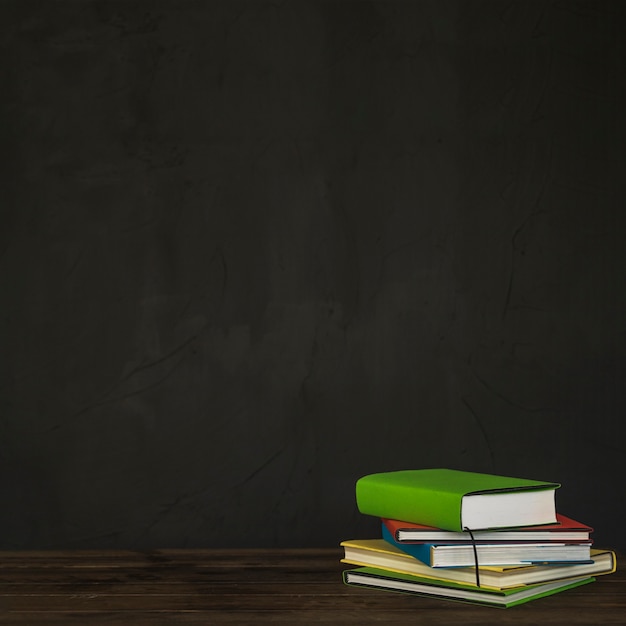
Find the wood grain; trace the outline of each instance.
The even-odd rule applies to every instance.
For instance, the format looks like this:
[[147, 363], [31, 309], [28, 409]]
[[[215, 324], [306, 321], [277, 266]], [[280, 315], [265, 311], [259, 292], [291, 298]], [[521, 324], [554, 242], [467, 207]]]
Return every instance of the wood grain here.
[[371, 623], [444, 625], [525, 624], [624, 624], [626, 620], [626, 577], [619, 564], [617, 573], [599, 577], [595, 583], [507, 610], [349, 587], [341, 582], [341, 549], [251, 550], [203, 550], [110, 551], [0, 552], [0, 623], [21, 625], [114, 624], [152, 625], [159, 624], [367, 624]]

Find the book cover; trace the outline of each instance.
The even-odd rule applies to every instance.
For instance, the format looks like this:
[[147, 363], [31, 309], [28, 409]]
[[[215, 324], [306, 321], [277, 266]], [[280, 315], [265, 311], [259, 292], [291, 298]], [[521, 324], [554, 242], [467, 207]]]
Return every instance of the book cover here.
[[508, 608], [596, 581], [592, 576], [563, 579], [535, 585], [528, 585], [506, 590], [495, 590], [479, 589], [465, 585], [446, 582], [436, 582], [431, 579], [405, 574], [398, 574], [378, 568], [365, 567], [343, 571], [343, 582], [350, 585], [438, 598], [465, 602], [503, 608]]
[[[554, 541], [565, 543], [575, 543], [592, 541], [591, 535], [593, 528], [563, 515], [557, 512], [556, 516], [557, 520], [555, 524], [539, 525], [510, 529], [485, 530], [478, 530], [473, 533], [475, 543], [488, 542], [521, 542]], [[467, 531], [448, 531], [430, 526], [392, 519], [382, 518], [381, 520], [397, 542], [426, 542], [430, 543], [439, 542], [451, 543], [455, 542], [466, 543], [472, 539]]]
[[[476, 567], [432, 568], [424, 563], [382, 539], [360, 539], [344, 541], [340, 544], [344, 549], [344, 557], [341, 561], [352, 565], [385, 569], [397, 573], [404, 573], [421, 576], [432, 579], [476, 585]], [[526, 584], [530, 584], [560, 579], [567, 577], [596, 576], [614, 572], [616, 567], [615, 553], [610, 550], [591, 549], [591, 563], [569, 565], [565, 566], [555, 565], [484, 566], [478, 568], [481, 588], [489, 588], [501, 590]]]
[[590, 563], [590, 552], [591, 544], [531, 543], [500, 543], [494, 544], [484, 543], [480, 544], [464, 543], [441, 544], [433, 543], [401, 543], [396, 541], [386, 526], [382, 523], [382, 539], [431, 567], [470, 567], [476, 565], [515, 565], [542, 564], [559, 564]]
[[364, 476], [356, 481], [356, 500], [359, 511], [364, 514], [422, 524], [453, 531], [509, 527], [556, 523], [555, 491], [560, 485], [556, 483], [447, 469], [419, 469], [378, 473]]

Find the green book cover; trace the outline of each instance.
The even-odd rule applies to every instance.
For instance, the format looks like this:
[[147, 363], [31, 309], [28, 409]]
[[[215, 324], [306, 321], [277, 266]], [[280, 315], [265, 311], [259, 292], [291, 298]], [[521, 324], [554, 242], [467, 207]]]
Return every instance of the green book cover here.
[[595, 581], [592, 576], [556, 580], [551, 582], [521, 586], [504, 590], [482, 589], [459, 583], [439, 581], [412, 575], [392, 572], [383, 569], [367, 567], [343, 571], [343, 582], [348, 585], [370, 588], [473, 603], [503, 608], [510, 608], [537, 599], [545, 597]]
[[[556, 511], [554, 503], [554, 490], [559, 487], [557, 483], [448, 469], [419, 469], [377, 473], [364, 476], [356, 482], [357, 507], [361, 513], [379, 517], [417, 523], [452, 531], [463, 531], [463, 501], [467, 496], [484, 495], [507, 495], [507, 503], [512, 503], [511, 494], [525, 498], [540, 491], [547, 492], [551, 502], [544, 502], [542, 512], [534, 519], [527, 517], [532, 514], [530, 501], [526, 499], [518, 514], [527, 516], [523, 523], [517, 523], [514, 516], [508, 526], [519, 526], [552, 523], [556, 521]], [[504, 527], [500, 522], [483, 528]], [[471, 529], [481, 527], [475, 524]]]

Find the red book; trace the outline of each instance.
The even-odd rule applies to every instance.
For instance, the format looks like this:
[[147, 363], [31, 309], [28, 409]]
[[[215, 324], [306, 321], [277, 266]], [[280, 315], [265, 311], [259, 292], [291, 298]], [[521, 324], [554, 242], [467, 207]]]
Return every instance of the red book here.
[[[576, 543], [591, 541], [590, 534], [593, 530], [590, 526], [583, 524], [557, 513], [557, 523], [553, 524], [494, 530], [480, 530], [472, 531], [475, 543], [518, 542], [543, 542]], [[469, 543], [473, 540], [468, 532], [449, 531], [413, 523], [382, 518], [382, 521], [397, 542], [414, 543]]]

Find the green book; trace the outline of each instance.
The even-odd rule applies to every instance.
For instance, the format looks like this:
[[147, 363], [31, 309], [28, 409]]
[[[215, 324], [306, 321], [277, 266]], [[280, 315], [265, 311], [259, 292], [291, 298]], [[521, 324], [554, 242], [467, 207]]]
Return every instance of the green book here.
[[541, 584], [529, 585], [503, 590], [483, 589], [450, 582], [437, 581], [407, 574], [395, 573], [382, 569], [366, 567], [343, 571], [343, 581], [348, 585], [372, 588], [381, 590], [401, 592], [431, 597], [461, 601], [503, 608], [507, 608], [548, 596], [589, 583], [596, 579], [591, 576], [561, 579]]
[[419, 469], [386, 472], [367, 475], [357, 480], [356, 489], [357, 507], [361, 513], [389, 519], [421, 524], [451, 531], [497, 528], [508, 528], [556, 523], [555, 491], [560, 485], [556, 483], [447, 469]]

